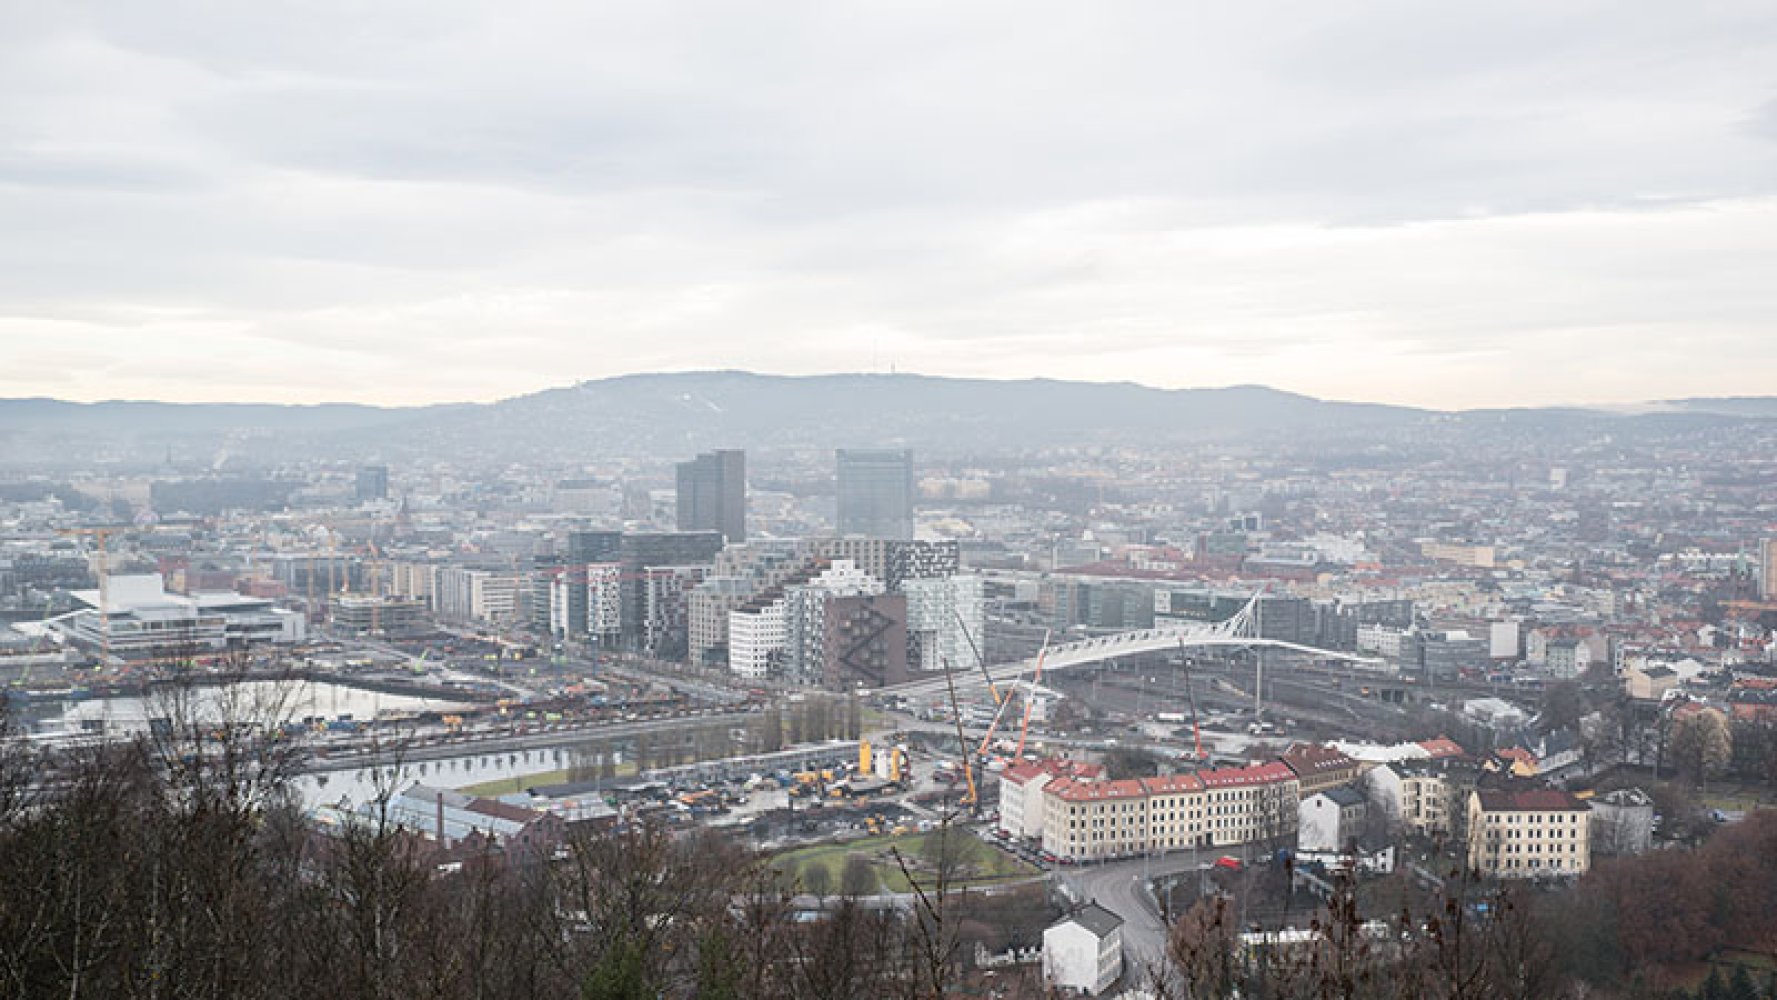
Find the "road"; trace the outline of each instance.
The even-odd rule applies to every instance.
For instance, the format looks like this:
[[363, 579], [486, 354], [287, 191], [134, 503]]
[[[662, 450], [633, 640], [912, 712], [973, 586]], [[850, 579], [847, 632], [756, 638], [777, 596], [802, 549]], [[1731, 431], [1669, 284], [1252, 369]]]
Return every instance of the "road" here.
[[1152, 858], [1057, 869], [1057, 878], [1066, 883], [1082, 900], [1093, 901], [1124, 920], [1123, 935], [1126, 965], [1131, 970], [1155, 967], [1165, 956], [1167, 929], [1144, 883], [1153, 878], [1194, 871], [1209, 858], [1201, 852], [1181, 851]]

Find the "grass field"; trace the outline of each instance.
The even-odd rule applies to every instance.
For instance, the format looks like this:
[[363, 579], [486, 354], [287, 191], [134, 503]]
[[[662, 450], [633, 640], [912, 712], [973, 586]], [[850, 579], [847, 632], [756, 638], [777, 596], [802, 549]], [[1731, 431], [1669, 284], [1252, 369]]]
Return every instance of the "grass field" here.
[[[794, 850], [774, 857], [771, 864], [804, 885], [810, 882], [809, 872], [816, 868], [825, 869], [829, 892], [840, 892], [843, 871], [849, 858], [859, 856], [869, 862], [876, 879], [878, 892], [900, 893], [912, 890], [907, 875], [890, 852], [897, 851], [908, 861], [908, 868], [923, 886], [929, 886], [934, 877], [924, 862], [928, 839], [936, 835], [915, 833], [901, 836], [884, 835], [835, 844], [826, 844]], [[994, 884], [1036, 874], [1036, 869], [982, 842], [970, 832], [955, 830], [950, 833], [960, 853], [958, 887]]]

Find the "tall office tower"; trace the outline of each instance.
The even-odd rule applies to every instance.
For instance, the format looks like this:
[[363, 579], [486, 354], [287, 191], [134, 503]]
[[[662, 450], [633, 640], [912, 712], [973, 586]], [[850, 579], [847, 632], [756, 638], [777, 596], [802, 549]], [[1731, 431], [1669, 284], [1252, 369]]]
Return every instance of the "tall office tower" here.
[[389, 471], [386, 465], [364, 466], [358, 470], [356, 478], [356, 501], [361, 504], [370, 501], [387, 499], [389, 491]]
[[838, 492], [837, 525], [838, 534], [911, 540], [914, 534], [913, 493], [913, 462], [911, 450], [875, 450], [841, 449], [837, 451]]
[[719, 450], [676, 465], [676, 520], [679, 531], [719, 530], [729, 544], [745, 541], [745, 458], [742, 450]]
[[1777, 537], [1762, 539], [1760, 544], [1761, 598], [1767, 601], [1777, 600]]

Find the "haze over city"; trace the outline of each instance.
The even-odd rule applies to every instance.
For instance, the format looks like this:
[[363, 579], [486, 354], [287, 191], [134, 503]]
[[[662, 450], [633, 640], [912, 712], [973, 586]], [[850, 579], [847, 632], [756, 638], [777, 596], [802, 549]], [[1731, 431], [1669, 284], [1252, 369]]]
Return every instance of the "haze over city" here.
[[1765, 392], [1777, 360], [1777, 34], [1768, 5], [1490, 5], [1470, 10], [1385, 3], [1190, 7], [1165, 3], [733, 7], [728, 6], [439, 3], [373, 5], [11, 4], [0, 32], [0, 396], [402, 404], [499, 398], [624, 372], [729, 368], [792, 374], [851, 371], [1135, 381], [1165, 387], [1264, 384], [1321, 397], [1441, 407], [1589, 404]]
[[400, 0], [0, 2], [0, 996], [527, 1000], [1777, 1000], [1777, 5], [1576, 2], [976, 3]]

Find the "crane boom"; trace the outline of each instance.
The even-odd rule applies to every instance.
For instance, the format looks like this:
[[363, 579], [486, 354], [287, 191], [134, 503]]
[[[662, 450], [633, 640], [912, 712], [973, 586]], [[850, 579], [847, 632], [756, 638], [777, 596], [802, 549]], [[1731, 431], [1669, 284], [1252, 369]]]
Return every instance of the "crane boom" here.
[[991, 673], [988, 669], [980, 649], [975, 642], [960, 614], [953, 607], [952, 611], [959, 629], [970, 647], [976, 662], [986, 682], [989, 692], [996, 704], [1000, 703], [1003, 699], [994, 683]]
[[1050, 633], [1046, 631], [1043, 646], [1036, 660], [1034, 678], [1025, 693], [1025, 704], [1019, 740], [1015, 753], [1015, 757], [1022, 759], [1035, 699], [1035, 687], [1040, 684]]
[[958, 738], [961, 763], [967, 787], [966, 795], [962, 803], [973, 809], [979, 802], [979, 796], [967, 748], [967, 742], [964, 736], [961, 716], [955, 692], [955, 686], [948, 657], [942, 657], [940, 661], [943, 665], [950, 704]]
[[[1010, 698], [1006, 697], [1000, 700], [998, 709], [977, 751], [977, 755], [984, 755], [988, 750], [996, 730], [1010, 702]], [[1037, 674], [1040, 679], [1041, 665], [1047, 649], [1051, 633], [1046, 629], [1042, 646], [1037, 657]], [[1028, 710], [1026, 716], [1026, 726], [1028, 723]], [[1022, 739], [1020, 749], [1022, 749]]]
[[1204, 755], [1202, 746], [1198, 712], [1190, 670], [1190, 657], [1181, 638], [1180, 647], [1188, 700], [1191, 710], [1191, 717], [1196, 758], [1199, 763], [1204, 759]]

